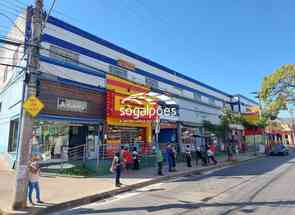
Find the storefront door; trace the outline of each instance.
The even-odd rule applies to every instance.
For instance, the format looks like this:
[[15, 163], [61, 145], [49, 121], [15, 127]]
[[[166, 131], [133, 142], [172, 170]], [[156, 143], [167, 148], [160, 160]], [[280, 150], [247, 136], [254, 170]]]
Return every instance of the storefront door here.
[[78, 126], [70, 126], [69, 143], [69, 148], [74, 147], [86, 144], [86, 139], [88, 131], [88, 126], [80, 126], [76, 125]]
[[96, 159], [99, 152], [99, 147], [101, 143], [101, 140], [100, 133], [97, 126], [89, 126], [88, 128], [88, 132], [86, 144], [87, 150], [87, 159]]

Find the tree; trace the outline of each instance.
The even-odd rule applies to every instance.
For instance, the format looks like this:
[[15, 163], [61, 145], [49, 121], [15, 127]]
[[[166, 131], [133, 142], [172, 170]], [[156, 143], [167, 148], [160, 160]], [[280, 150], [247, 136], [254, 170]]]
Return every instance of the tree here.
[[287, 105], [290, 104], [294, 105], [295, 99], [295, 65], [291, 64], [287, 64], [282, 66], [271, 74], [265, 77], [262, 82], [259, 92], [259, 99], [262, 101], [263, 107], [272, 117], [276, 117], [280, 110], [287, 109]]
[[216, 125], [213, 124], [209, 121], [203, 121], [203, 125], [206, 130], [215, 135], [224, 142], [227, 142], [228, 140], [228, 135], [230, 134], [231, 130], [230, 125], [233, 124], [241, 124], [242, 120], [242, 116], [238, 113], [233, 112], [231, 109], [225, 108], [224, 108], [221, 115], [220, 116], [220, 124]]

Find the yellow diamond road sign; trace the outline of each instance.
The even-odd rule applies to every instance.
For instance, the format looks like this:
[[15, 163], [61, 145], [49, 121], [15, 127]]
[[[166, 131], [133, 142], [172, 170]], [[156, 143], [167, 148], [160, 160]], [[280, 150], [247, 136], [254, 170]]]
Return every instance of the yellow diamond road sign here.
[[32, 117], [36, 117], [40, 111], [44, 108], [44, 104], [36, 97], [35, 96], [31, 96], [23, 103], [23, 107]]

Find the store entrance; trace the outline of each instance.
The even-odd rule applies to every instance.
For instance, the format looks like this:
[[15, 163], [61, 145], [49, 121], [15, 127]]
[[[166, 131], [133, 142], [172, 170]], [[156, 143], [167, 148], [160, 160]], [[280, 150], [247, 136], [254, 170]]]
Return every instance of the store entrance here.
[[78, 126], [74, 125], [76, 126], [70, 126], [69, 131], [69, 148], [76, 147], [81, 145], [85, 145], [86, 141], [86, 139], [88, 132], [88, 126]]

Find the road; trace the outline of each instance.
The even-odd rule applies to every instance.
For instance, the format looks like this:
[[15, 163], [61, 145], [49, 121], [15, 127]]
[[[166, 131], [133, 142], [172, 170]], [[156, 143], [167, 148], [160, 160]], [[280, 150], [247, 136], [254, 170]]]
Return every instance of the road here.
[[189, 177], [176, 179], [117, 196], [106, 201], [102, 201], [65, 211], [56, 213], [60, 215], [70, 215], [74, 214], [87, 215], [93, 214], [116, 215], [140, 215], [144, 214], [179, 215], [229, 215], [233, 214], [242, 215], [252, 214], [283, 215], [295, 214], [295, 157], [293, 152], [290, 156], [280, 157], [269, 157], [244, 163], [237, 166], [226, 168], [203, 175], [197, 175]]

